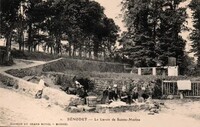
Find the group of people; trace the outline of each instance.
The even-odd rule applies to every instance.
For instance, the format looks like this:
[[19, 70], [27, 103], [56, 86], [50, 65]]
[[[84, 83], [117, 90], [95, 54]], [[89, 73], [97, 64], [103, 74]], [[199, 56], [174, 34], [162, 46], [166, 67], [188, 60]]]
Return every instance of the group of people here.
[[130, 104], [134, 102], [138, 101], [138, 99], [142, 99], [145, 100], [152, 96], [152, 91], [153, 93], [152, 87], [152, 83], [154, 82], [150, 82], [147, 84], [146, 85], [143, 81], [139, 82], [136, 83], [133, 79], [132, 82], [130, 84], [126, 85], [123, 85], [120, 89], [117, 84], [114, 84], [113, 87], [109, 86], [103, 91], [103, 96], [101, 100], [102, 105], [103, 104], [110, 103], [114, 101], [120, 100], [127, 103], [128, 104]]
[[82, 85], [76, 80], [75, 79], [73, 86], [72, 87], [68, 87], [63, 91], [65, 91], [69, 94], [71, 94], [79, 96], [81, 98], [86, 99], [84, 98], [88, 96], [87, 91], [88, 90], [85, 90], [83, 85]]
[[73, 85], [72, 87], [65, 87], [67, 88], [63, 91], [65, 91], [69, 94], [79, 95], [77, 96], [82, 97], [83, 97], [87, 95], [87, 91], [85, 90], [83, 85], [82, 85], [76, 80]]

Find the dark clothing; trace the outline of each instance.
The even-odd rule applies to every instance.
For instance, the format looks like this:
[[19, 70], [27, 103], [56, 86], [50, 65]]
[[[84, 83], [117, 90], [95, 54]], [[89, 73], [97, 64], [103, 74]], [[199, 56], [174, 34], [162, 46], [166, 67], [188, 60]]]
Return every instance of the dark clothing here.
[[109, 96], [109, 100], [112, 100], [114, 97], [114, 91], [110, 90], [108, 93], [110, 94], [108, 94]]
[[136, 100], [137, 98], [138, 100], [138, 96], [139, 96], [137, 92], [133, 92], [132, 95], [132, 99]]
[[132, 102], [131, 94], [129, 93], [127, 94], [127, 98], [126, 102], [127, 104], [131, 104]]
[[77, 91], [77, 95], [82, 98], [86, 98], [84, 97], [88, 96], [86, 91], [84, 89], [80, 88], [78, 88]]
[[142, 96], [144, 99], [145, 100], [149, 98], [149, 95], [148, 95], [144, 93], [143, 95], [142, 93]]
[[106, 102], [109, 96], [109, 91], [107, 89], [103, 91], [103, 96], [101, 100], [102, 105], [103, 104], [108, 103]]
[[118, 100], [120, 97], [120, 92], [117, 88], [117, 90], [113, 90], [109, 91], [109, 100]]

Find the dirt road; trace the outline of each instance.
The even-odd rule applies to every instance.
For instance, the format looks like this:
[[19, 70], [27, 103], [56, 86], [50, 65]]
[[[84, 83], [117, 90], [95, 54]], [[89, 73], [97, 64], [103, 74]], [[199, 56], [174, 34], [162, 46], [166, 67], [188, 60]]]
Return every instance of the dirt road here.
[[0, 73], [10, 69], [15, 69], [26, 68], [30, 67], [35, 66], [46, 63], [45, 61], [36, 61], [30, 60], [18, 59], [14, 59], [14, 62], [15, 64], [11, 66], [0, 66]]
[[20, 127], [18, 126], [27, 127], [37, 127], [39, 126], [44, 127], [48, 126], [74, 127], [103, 127], [101, 126], [108, 127], [114, 127], [112, 126], [121, 127], [129, 127], [130, 125], [136, 127], [189, 127], [187, 126], [195, 127], [199, 127], [200, 121], [184, 115], [182, 114], [176, 114], [169, 112], [170, 113], [164, 112], [159, 114], [153, 115], [147, 115], [147, 112], [138, 112], [116, 113], [108, 113], [104, 114], [90, 113], [74, 114], [68, 113], [58, 106], [50, 104], [48, 101], [41, 99], [40, 100], [25, 96], [26, 95], [17, 92], [2, 88], [0, 88], [0, 126], [13, 126]]

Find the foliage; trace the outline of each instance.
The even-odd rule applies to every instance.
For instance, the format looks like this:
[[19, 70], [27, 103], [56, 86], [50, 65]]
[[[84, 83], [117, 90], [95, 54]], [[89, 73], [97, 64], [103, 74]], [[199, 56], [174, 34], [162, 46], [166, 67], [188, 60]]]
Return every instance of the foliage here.
[[16, 27], [16, 23], [18, 19], [18, 15], [17, 13], [19, 8], [20, 2], [23, 0], [1, 0], [0, 3], [1, 7], [0, 5], [0, 34], [3, 35], [3, 36], [6, 40], [6, 58], [5, 62], [8, 63], [12, 62], [10, 54], [11, 50], [11, 42], [14, 31], [14, 30]]
[[[96, 58], [98, 58], [100, 54], [104, 54], [104, 57], [110, 57], [111, 54], [113, 54], [113, 48], [118, 37], [119, 27], [115, 24], [114, 20], [107, 17], [104, 13], [104, 8], [97, 2], [89, 0], [46, 0], [48, 1], [40, 0], [15, 0], [17, 1], [7, 0], [9, 1], [2, 0], [1, 3], [2, 7], [1, 12], [1, 34], [6, 35], [5, 32], [10, 33], [7, 35], [9, 38], [9, 43], [13, 39], [19, 43], [19, 50], [24, 49], [24, 46], [27, 46], [29, 52], [35, 51], [38, 49], [35, 47], [42, 45], [45, 51], [53, 53], [60, 54], [64, 52], [63, 47], [67, 49], [64, 53], [68, 52], [69, 56], [75, 57], [78, 51], [80, 58], [85, 54], [89, 54], [89, 58], [93, 53]], [[68, 43], [67, 45], [63, 46], [61, 42], [64, 38]], [[11, 32], [14, 36], [10, 36]], [[7, 30], [9, 26], [11, 29]]]
[[123, 33], [121, 40], [121, 45], [123, 45], [122, 52], [124, 56], [132, 61], [132, 65], [137, 66], [156, 66], [156, 62], [161, 62], [163, 66], [167, 65], [167, 57], [174, 57], [177, 59], [177, 63], [181, 69], [185, 68], [183, 66], [184, 55], [185, 41], [179, 34], [184, 30], [186, 30], [186, 26], [184, 24], [187, 17], [186, 8], [179, 7], [180, 3], [185, 0], [168, 0], [164, 1], [156, 0], [134, 0], [130, 1], [128, 0], [124, 0], [123, 3], [125, 12], [125, 16], [124, 21], [128, 27], [128, 31]]
[[191, 44], [192, 48], [191, 51], [194, 52], [197, 57], [197, 68], [199, 71], [200, 67], [200, 1], [196, 0], [192, 0], [189, 6], [192, 9], [193, 13], [192, 13], [194, 20], [193, 19], [193, 24], [194, 30], [193, 28], [191, 35], [190, 33], [190, 38], [192, 42], [192, 46]]

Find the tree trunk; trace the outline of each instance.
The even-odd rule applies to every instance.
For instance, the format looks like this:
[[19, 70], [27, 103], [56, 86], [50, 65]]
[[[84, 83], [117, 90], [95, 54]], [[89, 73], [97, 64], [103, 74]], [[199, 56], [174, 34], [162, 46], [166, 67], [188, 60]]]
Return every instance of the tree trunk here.
[[97, 44], [94, 45], [94, 59], [98, 59], [98, 55], [99, 49], [98, 43], [96, 41]]
[[74, 46], [72, 54], [73, 58], [75, 55], [76, 50]]
[[23, 50], [22, 49], [22, 45], [19, 41], [19, 51]]
[[79, 51], [79, 56], [81, 59], [82, 55], [82, 46], [80, 46]]
[[59, 54], [61, 50], [61, 37], [62, 36], [58, 35], [56, 37], [56, 53]]
[[92, 53], [91, 55], [91, 50], [89, 50], [89, 57], [91, 60]]
[[72, 45], [71, 41], [69, 41], [69, 55], [71, 58], [72, 54], [72, 47], [71, 49]]
[[11, 59], [10, 60], [11, 52], [11, 44], [12, 36], [12, 32], [10, 32], [6, 37], [6, 54], [5, 63], [8, 63]]
[[28, 50], [29, 52], [32, 51], [32, 47], [31, 49], [32, 45], [32, 23], [30, 21], [28, 24], [29, 29], [28, 30]]
[[73, 57], [76, 56], [76, 51], [77, 45], [76, 47], [76, 43], [77, 42], [73, 43], [73, 48], [72, 55]]
[[23, 53], [25, 49], [25, 45], [24, 36], [24, 32], [22, 36], [22, 40], [23, 44], [22, 42], [22, 47]]

